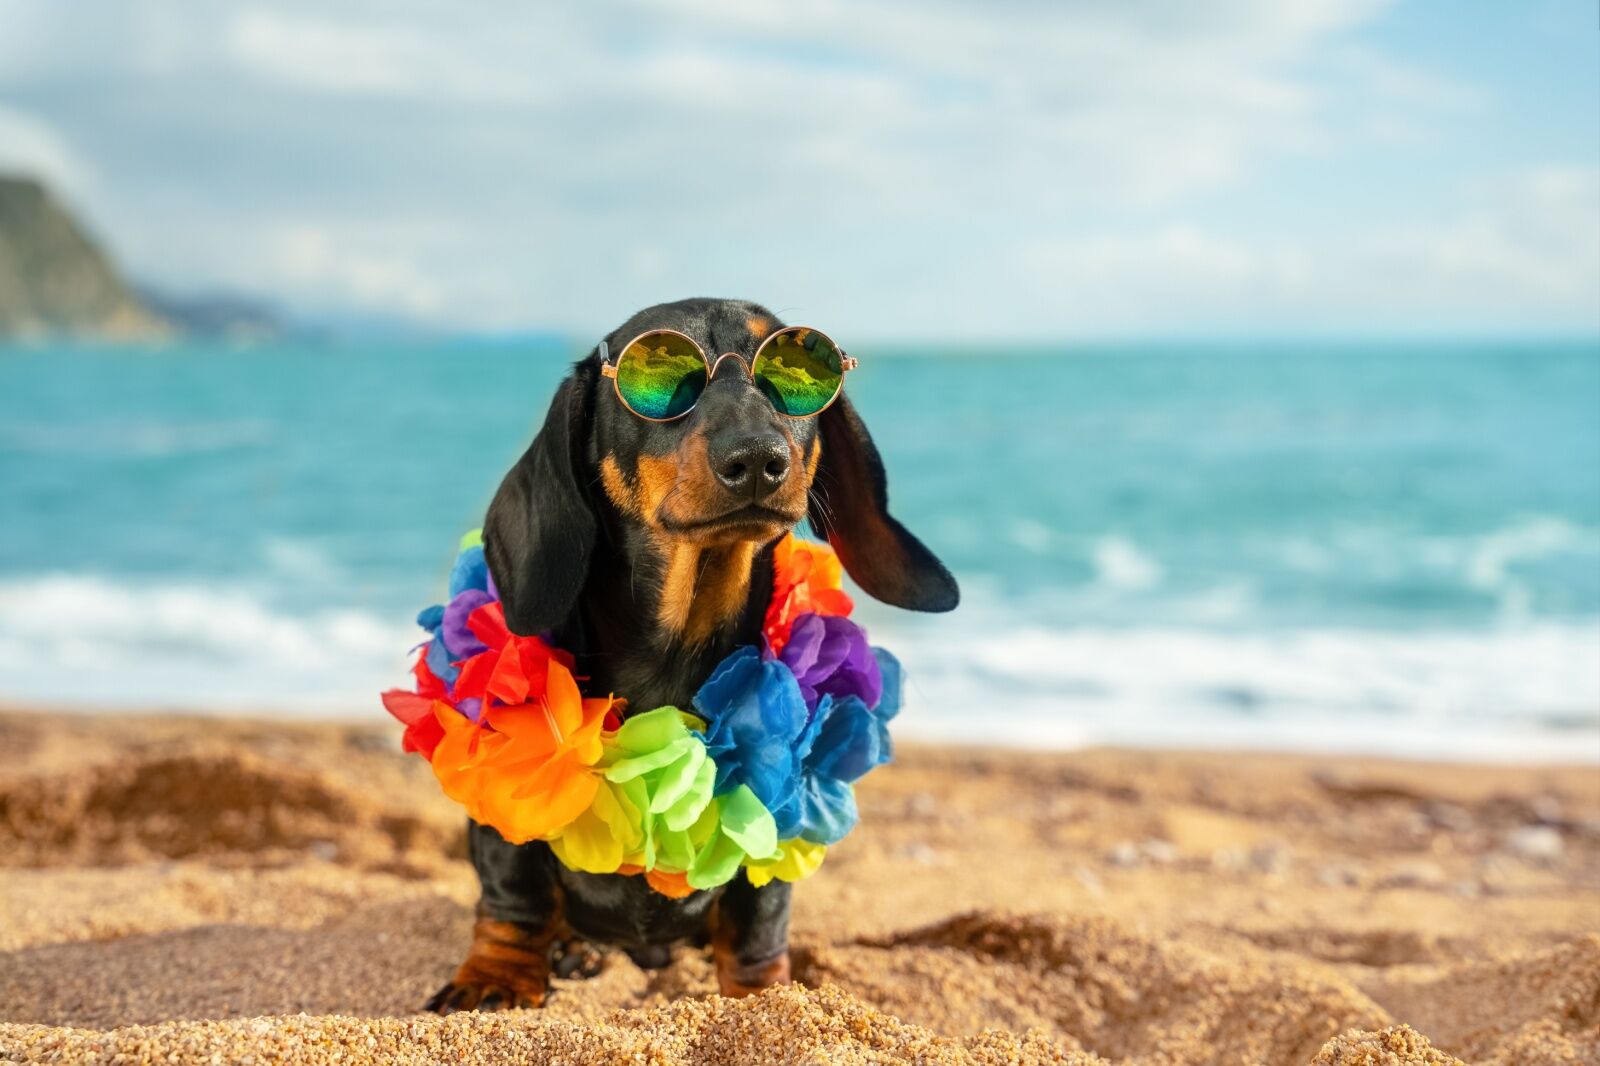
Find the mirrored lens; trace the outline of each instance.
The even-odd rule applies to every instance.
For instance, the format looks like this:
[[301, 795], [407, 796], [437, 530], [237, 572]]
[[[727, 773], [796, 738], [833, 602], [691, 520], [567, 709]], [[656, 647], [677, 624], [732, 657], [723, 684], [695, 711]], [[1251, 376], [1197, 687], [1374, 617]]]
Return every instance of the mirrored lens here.
[[840, 390], [843, 375], [840, 354], [831, 341], [820, 332], [802, 327], [783, 330], [771, 337], [761, 349], [752, 368], [755, 381], [780, 413], [796, 417], [812, 416], [829, 405]]
[[627, 405], [639, 415], [658, 420], [676, 418], [688, 412], [704, 390], [707, 380], [707, 366], [699, 350], [688, 338], [675, 334], [662, 332], [646, 334], [627, 346], [618, 359], [616, 380], [619, 394]]

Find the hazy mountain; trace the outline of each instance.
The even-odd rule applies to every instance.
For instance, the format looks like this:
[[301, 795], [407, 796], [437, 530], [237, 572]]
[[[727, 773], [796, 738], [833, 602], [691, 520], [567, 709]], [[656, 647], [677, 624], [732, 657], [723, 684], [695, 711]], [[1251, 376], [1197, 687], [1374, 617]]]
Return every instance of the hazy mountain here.
[[109, 260], [84, 229], [40, 183], [27, 177], [0, 176], [0, 338], [63, 335], [99, 339], [126, 340], [159, 339], [173, 334], [173, 326], [142, 303], [124, 283]]
[[[276, 339], [291, 331], [279, 309], [264, 301], [228, 292], [217, 292], [198, 294], [178, 294], [136, 283], [132, 288], [138, 300], [183, 336], [246, 343]], [[291, 330], [298, 335], [307, 331], [297, 327]]]

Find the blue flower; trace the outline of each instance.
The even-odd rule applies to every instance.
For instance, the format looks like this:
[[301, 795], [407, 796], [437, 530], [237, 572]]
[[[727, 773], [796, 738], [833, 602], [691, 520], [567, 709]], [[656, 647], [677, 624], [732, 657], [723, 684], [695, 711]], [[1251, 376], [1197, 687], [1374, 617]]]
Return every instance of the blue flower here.
[[471, 590], [490, 592], [490, 578], [484, 550], [481, 543], [465, 549], [460, 552], [452, 568], [449, 579], [449, 594], [452, 599], [464, 592]]
[[846, 782], [853, 782], [892, 758], [892, 746], [886, 722], [867, 707], [859, 697], [850, 696], [835, 700], [826, 696], [816, 715], [821, 724], [811, 749], [804, 757], [803, 767], [806, 775], [836, 779]]
[[[799, 788], [791, 802], [773, 810], [781, 840], [798, 837], [817, 844], [834, 844], [852, 829], [858, 816], [851, 783], [893, 757], [886, 721], [899, 708], [898, 665], [890, 656], [894, 671], [885, 671], [885, 697], [878, 710], [869, 708], [858, 695], [840, 698], [824, 695], [796, 748], [801, 760]], [[892, 691], [894, 698], [888, 714], [881, 713]]]
[[452, 664], [452, 657], [443, 639], [442, 630], [445, 609], [444, 605], [435, 605], [422, 610], [417, 617], [417, 624], [429, 634], [424, 657], [429, 671], [448, 687], [453, 685], [459, 672]]
[[903, 671], [900, 663], [895, 656], [884, 648], [873, 646], [872, 651], [877, 663], [881, 679], [881, 692], [880, 699], [872, 708], [876, 716], [885, 723], [894, 718], [900, 711], [902, 704], [902, 687]]
[[901, 701], [901, 668], [889, 652], [872, 648], [874, 672], [882, 677], [876, 706], [871, 706], [859, 695], [822, 692], [808, 715], [802, 686], [785, 660], [765, 660], [754, 647], [744, 647], [723, 660], [697, 694], [693, 706], [707, 722], [706, 745], [717, 766], [717, 795], [746, 784], [773, 814], [781, 841], [798, 837], [817, 844], [832, 844], [847, 834], [859, 818], [851, 783], [893, 757], [887, 722], [899, 712]]
[[737, 649], [720, 664], [694, 697], [694, 709], [708, 722], [704, 743], [717, 764], [716, 794], [723, 794], [745, 784], [770, 811], [791, 801], [797, 789], [801, 757], [796, 745], [807, 727], [808, 711], [793, 673], [782, 662], [765, 660], [754, 646]]
[[830, 845], [845, 837], [858, 822], [858, 811], [851, 785], [838, 779], [818, 776], [804, 778], [802, 787], [791, 802], [782, 809], [773, 813], [780, 841], [799, 838], [814, 844]]
[[459, 676], [459, 670], [453, 663], [453, 657], [448, 650], [441, 634], [436, 633], [428, 645], [425, 657], [428, 669], [448, 687], [452, 687]]
[[487, 649], [467, 627], [466, 620], [474, 609], [496, 598], [482, 545], [478, 544], [462, 549], [453, 565], [449, 578], [449, 599], [447, 605], [435, 605], [424, 610], [417, 617], [418, 625], [429, 632], [431, 637], [425, 656], [429, 670], [448, 686], [453, 686], [460, 672], [453, 664]]

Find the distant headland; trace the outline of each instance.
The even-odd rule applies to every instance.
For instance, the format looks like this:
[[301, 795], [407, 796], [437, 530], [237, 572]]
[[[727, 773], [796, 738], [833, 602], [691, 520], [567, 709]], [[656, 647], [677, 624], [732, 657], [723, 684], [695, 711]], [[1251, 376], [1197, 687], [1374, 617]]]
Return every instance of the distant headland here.
[[66, 339], [102, 342], [156, 342], [195, 336], [242, 340], [269, 339], [285, 331], [275, 311], [251, 299], [228, 295], [179, 297], [127, 282], [104, 249], [65, 205], [37, 180], [28, 176], [0, 174], [0, 342]]
[[145, 306], [122, 280], [109, 258], [65, 207], [39, 182], [27, 177], [0, 175], [0, 337], [26, 339], [60, 335], [101, 340], [160, 340], [176, 333], [172, 324]]

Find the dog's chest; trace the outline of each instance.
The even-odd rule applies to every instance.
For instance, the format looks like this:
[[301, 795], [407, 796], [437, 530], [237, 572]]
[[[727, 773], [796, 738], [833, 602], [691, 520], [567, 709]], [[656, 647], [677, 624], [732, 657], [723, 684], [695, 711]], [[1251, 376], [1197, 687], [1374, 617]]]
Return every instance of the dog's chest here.
[[615, 679], [613, 691], [618, 696], [627, 699], [630, 712], [637, 713], [664, 706], [674, 706], [690, 710], [696, 693], [714, 669], [722, 655], [711, 656], [680, 648], [667, 648], [652, 654], [619, 657], [607, 672]]
[[622, 948], [638, 948], [696, 938], [704, 932], [709, 911], [722, 890], [697, 891], [684, 898], [670, 898], [652, 889], [643, 877], [623, 877], [582, 873], [562, 866], [557, 869], [565, 897], [564, 917], [574, 930], [588, 939]]

